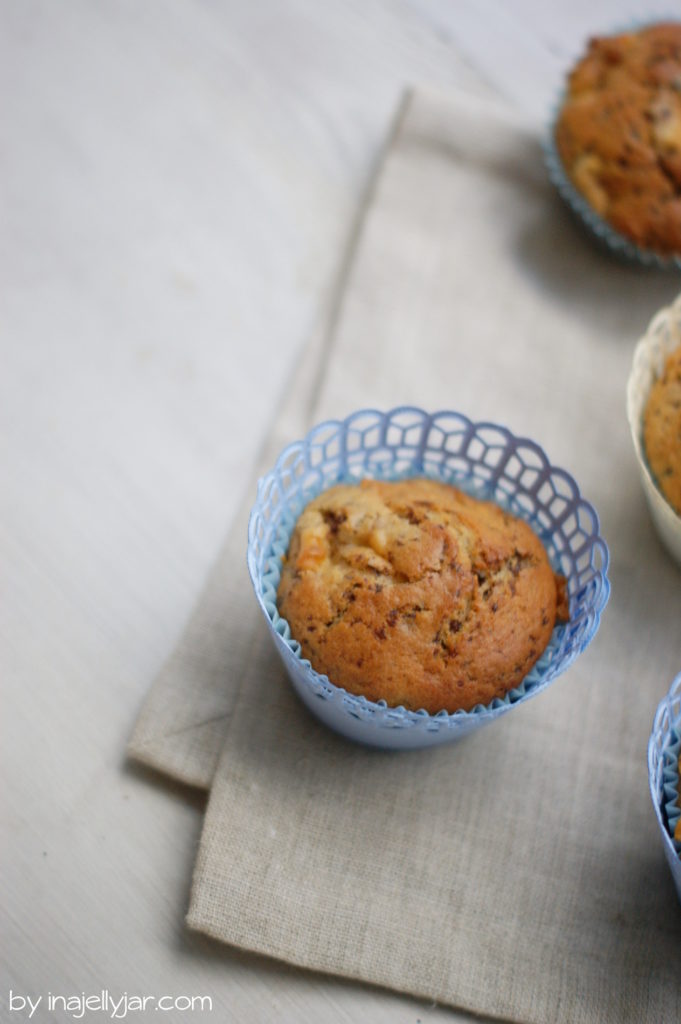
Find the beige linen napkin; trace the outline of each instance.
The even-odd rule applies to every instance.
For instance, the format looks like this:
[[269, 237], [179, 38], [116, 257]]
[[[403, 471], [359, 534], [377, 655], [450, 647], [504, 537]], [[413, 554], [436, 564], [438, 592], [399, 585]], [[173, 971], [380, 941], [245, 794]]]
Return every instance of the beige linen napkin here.
[[259, 469], [246, 493], [194, 611], [179, 642], [153, 685], [137, 720], [127, 751], [133, 758], [180, 781], [203, 788], [211, 785], [243, 668], [262, 641], [262, 626], [255, 605], [245, 606], [250, 586], [245, 555], [248, 520], [259, 476], [270, 468], [285, 445], [306, 432], [310, 411], [310, 399], [322, 368], [327, 337], [321, 329], [314, 332], [273, 425], [258, 461]]
[[[207, 789], [212, 782], [241, 674], [241, 669], [262, 642], [262, 625], [254, 602], [244, 608], [244, 593], [250, 590], [245, 553], [248, 521], [259, 478], [271, 469], [280, 451], [290, 442], [303, 436], [310, 426], [334, 336], [336, 322], [363, 221], [364, 208], [372, 199], [374, 184], [372, 180], [352, 231], [334, 290], [293, 373], [236, 516], [196, 606], [177, 645], [153, 684], [138, 718], [127, 751], [136, 760], [185, 783]], [[400, 106], [384, 149], [387, 153], [399, 128], [406, 99]]]
[[[654, 310], [673, 298], [679, 280], [619, 264], [591, 243], [546, 185], [537, 141], [493, 106], [417, 92], [406, 103], [364, 217], [314, 405], [313, 419], [344, 415], [362, 405], [420, 404], [498, 421], [541, 442], [553, 461], [572, 471], [599, 511], [612, 556], [613, 596], [595, 645], [549, 690], [488, 728], [449, 748], [400, 755], [364, 750], [337, 737], [311, 718], [290, 690], [254, 609], [243, 609], [245, 535], [236, 555], [228, 545], [188, 634], [153, 692], [133, 741], [132, 753], [202, 785], [209, 781], [222, 735], [226, 737], [214, 779], [193, 884], [188, 924], [219, 939], [300, 965], [377, 983], [492, 1016], [527, 1022], [585, 1024], [674, 1021], [681, 1018], [681, 915], [666, 868], [647, 791], [645, 748], [655, 706], [681, 663], [681, 578], [656, 541], [641, 494], [624, 412], [624, 390], [634, 342]], [[237, 616], [242, 632], [238, 647], [224, 644], [225, 623]], [[156, 751], [183, 750], [176, 762]], [[165, 700], [164, 723], [152, 712]], [[200, 707], [191, 708], [198, 679]]]

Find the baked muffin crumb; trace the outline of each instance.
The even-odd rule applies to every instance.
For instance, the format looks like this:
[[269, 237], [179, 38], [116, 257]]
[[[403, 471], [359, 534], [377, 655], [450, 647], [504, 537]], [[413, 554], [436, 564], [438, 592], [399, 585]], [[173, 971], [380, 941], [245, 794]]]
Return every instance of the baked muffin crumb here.
[[567, 93], [557, 121], [555, 135], [557, 148], [566, 173], [596, 213], [609, 222], [612, 227], [640, 247], [666, 256], [681, 253], [681, 23], [669, 22], [649, 26], [639, 31], [591, 39], [586, 53], [569, 75]]
[[278, 589], [278, 608], [313, 667], [349, 692], [415, 710], [456, 712], [487, 704], [519, 685], [546, 648], [556, 621], [568, 621], [566, 581], [553, 572], [542, 544], [529, 526], [492, 503], [476, 500], [447, 484], [422, 478], [395, 482], [364, 480], [358, 485], [338, 485], [321, 494], [304, 509], [294, 529]]
[[681, 516], [681, 344], [667, 357], [662, 374], [651, 389], [645, 409], [643, 434], [645, 453], [650, 469], [661, 492], [677, 513]]

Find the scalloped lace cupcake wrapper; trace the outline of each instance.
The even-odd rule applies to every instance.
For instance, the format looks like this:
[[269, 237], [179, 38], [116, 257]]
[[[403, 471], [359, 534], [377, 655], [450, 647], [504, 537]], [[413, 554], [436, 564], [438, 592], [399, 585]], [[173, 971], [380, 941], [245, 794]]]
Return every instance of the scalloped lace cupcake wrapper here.
[[620, 258], [645, 266], [666, 270], [681, 270], [681, 255], [668, 257], [654, 251], [643, 249], [615, 230], [610, 224], [594, 211], [583, 195], [575, 187], [565, 170], [555, 142], [555, 129], [558, 117], [565, 98], [564, 90], [554, 105], [548, 132], [542, 144], [545, 162], [550, 179], [562, 197], [576, 215], [594, 236]]
[[[273, 471], [261, 480], [249, 527], [249, 570], [261, 606], [285, 661], [292, 656], [306, 671], [306, 685], [320, 698], [341, 700], [346, 713], [393, 729], [427, 723], [432, 730], [501, 712], [545, 687], [572, 663], [594, 636], [609, 594], [607, 547], [599, 536], [598, 518], [592, 507], [582, 499], [575, 481], [564, 471], [551, 467], [543, 451], [532, 441], [514, 438], [505, 428], [489, 423], [474, 424], [460, 414], [445, 412], [431, 415], [419, 409], [401, 407], [384, 414], [375, 410], [361, 410], [342, 422], [330, 421], [314, 428], [305, 440], [289, 446], [280, 457]], [[555, 628], [546, 650], [519, 687], [486, 706], [478, 705], [472, 711], [442, 712], [431, 716], [425, 711], [408, 711], [347, 693], [312, 668], [276, 607], [276, 597], [282, 563], [295, 522], [305, 505], [323, 490], [337, 482], [356, 481], [365, 476], [387, 479], [426, 476], [452, 483], [476, 497], [493, 500], [530, 523], [544, 543], [554, 568], [567, 576], [571, 615], [570, 623]]]
[[[660, 822], [667, 830], [677, 853], [681, 858], [681, 842], [674, 838], [674, 833], [681, 816], [681, 793], [679, 773], [679, 759], [681, 755], [681, 672], [672, 683], [668, 694], [660, 704], [656, 712], [649, 747], [649, 764], [651, 789], [659, 814]], [[678, 870], [681, 879], [681, 863]]]
[[669, 743], [665, 748], [663, 754], [663, 770], [662, 774], [663, 784], [663, 804], [670, 832], [677, 851], [681, 857], [681, 841], [674, 839], [675, 831], [681, 815], [679, 780], [679, 758], [681, 754], [681, 718], [676, 727], [671, 730], [669, 737]]

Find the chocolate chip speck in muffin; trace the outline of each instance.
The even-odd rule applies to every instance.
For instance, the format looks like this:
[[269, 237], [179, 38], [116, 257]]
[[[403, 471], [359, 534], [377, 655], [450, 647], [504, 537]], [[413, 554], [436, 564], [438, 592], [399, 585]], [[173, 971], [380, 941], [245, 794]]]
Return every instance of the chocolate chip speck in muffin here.
[[278, 590], [278, 607], [313, 668], [352, 693], [415, 710], [451, 712], [489, 703], [518, 685], [545, 650], [556, 622], [568, 620], [565, 580], [553, 572], [543, 546], [530, 527], [492, 503], [477, 500], [446, 484], [423, 478], [394, 482], [363, 481], [358, 485], [337, 485], [318, 496], [303, 511], [293, 531]]

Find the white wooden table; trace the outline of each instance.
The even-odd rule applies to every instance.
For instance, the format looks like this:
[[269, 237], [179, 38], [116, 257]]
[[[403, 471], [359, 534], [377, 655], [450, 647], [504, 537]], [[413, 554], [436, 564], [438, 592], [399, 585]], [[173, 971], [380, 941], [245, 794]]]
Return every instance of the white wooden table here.
[[29, 1019], [16, 999], [42, 997], [33, 1021], [73, 1019], [46, 1009], [48, 995], [210, 996], [214, 1013], [173, 1010], [169, 1021], [404, 1022], [469, 1019], [453, 1011], [292, 969], [219, 946], [187, 932], [183, 924], [203, 799], [124, 765], [124, 746], [144, 694], [179, 632], [232, 516], [283, 382], [331, 287], [353, 215], [404, 84], [415, 82], [505, 96], [542, 127], [563, 73], [587, 35], [646, 12], [641, 3], [544, 4], [537, 0], [346, 0], [146, 0], [7, 0], [0, 8], [0, 71], [4, 101], [0, 129], [1, 432], [2, 686], [3, 846], [7, 853], [2, 896], [5, 925], [0, 995], [1, 1021]]

